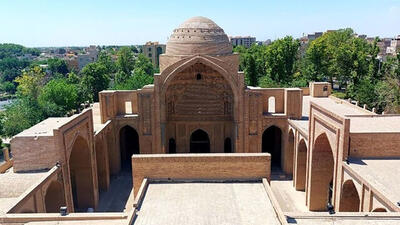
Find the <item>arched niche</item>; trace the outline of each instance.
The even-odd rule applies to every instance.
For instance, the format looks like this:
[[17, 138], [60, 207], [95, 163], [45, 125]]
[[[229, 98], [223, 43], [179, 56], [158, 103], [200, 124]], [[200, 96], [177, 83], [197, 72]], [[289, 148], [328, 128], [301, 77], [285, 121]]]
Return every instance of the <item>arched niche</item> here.
[[307, 151], [307, 146], [304, 139], [301, 139], [297, 147], [297, 154], [296, 162], [295, 164], [296, 166], [295, 173], [296, 171], [294, 183], [295, 181], [295, 189], [297, 190], [304, 191], [305, 189], [306, 175], [306, 171]]
[[352, 180], [348, 180], [343, 183], [341, 194], [339, 209], [340, 212], [359, 212], [360, 210], [360, 197], [356, 188], [353, 181]]
[[134, 154], [140, 154], [140, 149], [139, 136], [136, 130], [130, 126], [126, 125], [120, 129], [119, 135], [120, 137], [120, 144], [121, 164], [121, 168], [123, 169], [130, 170], [131, 166], [131, 156]]
[[92, 171], [92, 166], [91, 153], [88, 144], [86, 140], [80, 136], [78, 136], [75, 141], [73, 146], [69, 160], [69, 164], [71, 185], [74, 207], [76, 212], [86, 212], [88, 208], [95, 208], [94, 181]]
[[270, 127], [266, 129], [263, 133], [262, 138], [262, 152], [266, 152], [271, 154], [271, 167], [273, 168], [277, 168], [281, 169], [282, 148], [282, 133], [281, 129], [275, 126], [270, 126]]
[[208, 134], [204, 130], [198, 129], [193, 132], [190, 137], [190, 153], [210, 153], [210, 140]]
[[52, 181], [48, 187], [47, 188], [46, 193], [44, 199], [45, 199], [45, 203], [46, 213], [59, 213], [60, 211], [60, 207], [65, 206], [66, 206], [65, 201], [63, 184], [61, 182], [57, 181]]
[[326, 134], [322, 132], [316, 139], [314, 143], [314, 147], [312, 153], [311, 169], [309, 199], [309, 209], [313, 211], [326, 211], [328, 203], [333, 205], [334, 203], [332, 198], [333, 194], [333, 187], [334, 159], [331, 146], [328, 139]]

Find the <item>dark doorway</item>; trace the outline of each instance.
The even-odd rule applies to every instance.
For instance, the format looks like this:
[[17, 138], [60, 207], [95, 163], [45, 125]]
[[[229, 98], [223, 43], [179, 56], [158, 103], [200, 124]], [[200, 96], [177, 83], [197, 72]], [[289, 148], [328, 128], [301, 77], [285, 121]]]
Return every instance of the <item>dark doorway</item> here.
[[[45, 196], [45, 203], [46, 213], [59, 213], [60, 209], [61, 206], [65, 206], [65, 200], [63, 188], [63, 184], [61, 182], [57, 181], [52, 181], [48, 188], [47, 188]], [[78, 200], [74, 201], [77, 202], [77, 201]]]
[[275, 126], [272, 126], [267, 129], [264, 132], [262, 136], [262, 152], [267, 152], [271, 154], [271, 166], [277, 168], [281, 168], [281, 138], [282, 134], [281, 129]]
[[200, 129], [194, 131], [191, 136], [190, 139], [190, 153], [210, 153], [210, 141], [207, 133], [204, 131]]
[[70, 177], [72, 193], [73, 201], [75, 212], [86, 212], [88, 208], [94, 208], [95, 204], [94, 185], [92, 170], [91, 163], [92, 165], [91, 156], [91, 152], [85, 139], [80, 136], [78, 136], [74, 143], [69, 160]]
[[232, 147], [231, 140], [229, 137], [225, 139], [224, 144], [224, 153], [231, 153], [232, 151]]
[[120, 139], [121, 159], [121, 168], [124, 169], [130, 169], [131, 167], [131, 156], [134, 154], [140, 154], [139, 143], [139, 136], [135, 129], [129, 126], [126, 126], [121, 129], [120, 134]]
[[172, 154], [176, 153], [176, 143], [174, 138], [170, 138], [169, 141], [169, 153]]

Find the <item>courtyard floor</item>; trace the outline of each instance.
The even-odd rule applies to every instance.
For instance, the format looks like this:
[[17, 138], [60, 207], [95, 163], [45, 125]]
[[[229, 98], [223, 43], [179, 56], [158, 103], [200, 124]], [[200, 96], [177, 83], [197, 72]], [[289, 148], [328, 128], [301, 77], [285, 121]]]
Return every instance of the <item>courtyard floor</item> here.
[[270, 181], [271, 188], [274, 193], [276, 198], [284, 212], [309, 212], [305, 204], [306, 200], [306, 195], [304, 191], [296, 191], [293, 185], [293, 181], [291, 176], [287, 176], [281, 171], [272, 169], [271, 178], [271, 183]]
[[101, 212], [122, 212], [126, 209], [126, 205], [132, 205], [127, 203], [133, 200], [133, 193], [131, 194], [133, 186], [132, 183], [132, 178], [131, 171], [127, 171], [122, 171], [116, 176], [111, 177], [109, 190], [106, 192], [100, 192], [99, 204], [96, 211]]

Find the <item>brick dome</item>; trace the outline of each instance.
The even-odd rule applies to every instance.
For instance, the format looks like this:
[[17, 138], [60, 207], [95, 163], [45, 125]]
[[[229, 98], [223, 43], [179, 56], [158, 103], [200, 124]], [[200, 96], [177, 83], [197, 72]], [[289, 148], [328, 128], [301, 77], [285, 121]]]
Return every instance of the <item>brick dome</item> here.
[[192, 17], [179, 26], [178, 28], [174, 29], [173, 33], [167, 43], [166, 50], [166, 55], [191, 55], [195, 54], [214, 55], [223, 55], [232, 53], [232, 46], [228, 38], [223, 29], [211, 20], [207, 18], [203, 17]]

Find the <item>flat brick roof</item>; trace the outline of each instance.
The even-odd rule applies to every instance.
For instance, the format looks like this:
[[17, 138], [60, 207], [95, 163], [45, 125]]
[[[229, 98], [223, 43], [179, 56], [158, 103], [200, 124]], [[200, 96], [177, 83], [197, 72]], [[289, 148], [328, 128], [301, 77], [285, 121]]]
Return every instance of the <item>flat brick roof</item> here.
[[400, 117], [399, 115], [395, 116], [390, 116], [375, 115], [377, 116], [359, 117], [351, 117], [350, 120], [350, 132], [353, 133], [400, 133]]
[[397, 204], [400, 200], [400, 165], [400, 158], [382, 159], [368, 159], [354, 158], [350, 158], [349, 161], [350, 162], [349, 167], [360, 176], [364, 179], [371, 185], [390, 200], [393, 204]]

